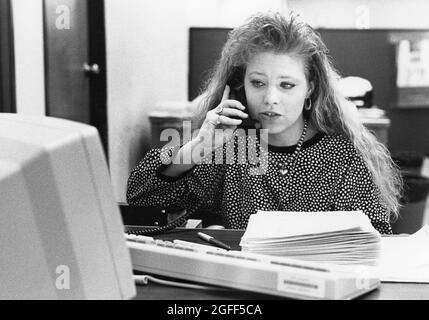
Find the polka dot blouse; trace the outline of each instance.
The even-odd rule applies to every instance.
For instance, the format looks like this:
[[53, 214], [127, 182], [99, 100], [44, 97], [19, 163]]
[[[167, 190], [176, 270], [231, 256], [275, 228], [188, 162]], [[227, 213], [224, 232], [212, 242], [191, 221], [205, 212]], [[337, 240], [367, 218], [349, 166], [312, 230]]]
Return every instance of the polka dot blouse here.
[[[189, 208], [196, 204], [200, 199], [204, 199], [204, 207], [224, 215], [228, 228], [245, 229], [250, 215], [260, 210], [275, 211], [343, 211], [362, 210], [370, 219], [373, 226], [382, 234], [391, 234], [392, 231], [387, 210], [380, 201], [378, 188], [374, 184], [371, 174], [351, 142], [341, 135], [330, 136], [319, 133], [304, 143], [300, 152], [286, 175], [279, 174], [279, 163], [287, 163], [292, 156], [297, 146], [282, 147], [267, 145], [268, 164], [263, 174], [251, 174], [252, 163], [236, 161], [226, 164], [218, 164], [214, 161], [206, 161], [196, 165], [190, 170], [177, 177], [171, 177], [161, 174], [165, 166], [161, 161], [166, 149], [152, 149], [132, 171], [128, 180], [127, 197], [128, 203], [133, 205]], [[225, 144], [223, 148], [224, 156], [227, 148]], [[211, 160], [215, 157], [213, 152]]]

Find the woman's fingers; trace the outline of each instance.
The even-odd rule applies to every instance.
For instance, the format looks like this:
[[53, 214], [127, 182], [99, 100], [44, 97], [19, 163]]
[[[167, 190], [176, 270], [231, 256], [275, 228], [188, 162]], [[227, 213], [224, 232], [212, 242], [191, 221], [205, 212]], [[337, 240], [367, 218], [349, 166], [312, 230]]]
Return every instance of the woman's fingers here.
[[229, 117], [242, 118], [244, 119], [248, 117], [248, 114], [240, 110], [235, 109], [231, 108], [223, 108], [221, 115], [223, 115]]
[[223, 93], [222, 100], [218, 107], [214, 109], [209, 111], [206, 118], [208, 123], [209, 123], [215, 127], [219, 125], [231, 126], [235, 126], [239, 125], [243, 122], [240, 118], [244, 119], [248, 117], [247, 113], [242, 111], [246, 109], [239, 100], [234, 100], [229, 98], [231, 88], [227, 85], [226, 85]]
[[220, 105], [223, 105], [225, 109], [226, 108], [228, 107], [237, 109], [244, 110], [246, 109], [241, 102], [237, 100], [228, 99], [223, 101], [222, 101]]
[[245, 108], [242, 104], [242, 103], [237, 100], [233, 99], [230, 99], [230, 93], [231, 89], [230, 89], [229, 85], [226, 85], [224, 90], [221, 102], [220, 106], [221, 105], [225, 106], [223, 107], [229, 106], [235, 108], [244, 110]]
[[226, 85], [223, 93], [222, 100], [220, 101], [224, 101], [228, 99], [229, 99], [230, 89], [229, 85]]
[[237, 119], [229, 118], [225, 116], [221, 115], [219, 115], [217, 120], [216, 120], [219, 125], [223, 125], [234, 126], [239, 125], [243, 122], [242, 121], [241, 119]]
[[211, 124], [216, 127], [217, 126], [221, 125], [232, 126], [236, 126], [241, 124], [243, 120], [239, 119], [235, 119], [227, 117], [223, 115], [211, 114], [211, 115], [207, 117], [207, 122]]

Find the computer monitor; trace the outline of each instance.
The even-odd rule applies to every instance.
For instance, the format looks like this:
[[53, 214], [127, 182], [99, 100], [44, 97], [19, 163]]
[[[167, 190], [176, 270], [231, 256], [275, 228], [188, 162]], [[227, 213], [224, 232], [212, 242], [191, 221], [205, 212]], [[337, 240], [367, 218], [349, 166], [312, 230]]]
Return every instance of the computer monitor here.
[[0, 291], [0, 299], [128, 299], [135, 296], [136, 291], [133, 279], [131, 261], [124, 237], [124, 228], [118, 207], [115, 201], [104, 154], [97, 130], [91, 126], [66, 120], [47, 117], [35, 117], [0, 113]]

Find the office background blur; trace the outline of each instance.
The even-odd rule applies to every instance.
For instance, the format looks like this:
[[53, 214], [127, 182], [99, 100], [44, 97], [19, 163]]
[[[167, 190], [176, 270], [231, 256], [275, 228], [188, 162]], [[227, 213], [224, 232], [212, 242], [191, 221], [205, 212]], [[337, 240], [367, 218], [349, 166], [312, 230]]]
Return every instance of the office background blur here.
[[[352, 0], [348, 1], [334, 0], [317, 1], [313, 0], [184, 0], [180, 1], [172, 0], [104, 0], [98, 12], [93, 10], [92, 17], [102, 15], [104, 27], [105, 62], [101, 65], [105, 68], [105, 122], [104, 126], [106, 147], [110, 168], [111, 177], [117, 201], [125, 201], [125, 191], [128, 174], [152, 145], [152, 126], [150, 114], [165, 107], [166, 112], [186, 112], [189, 95], [190, 28], [206, 27], [211, 28], [232, 28], [240, 24], [251, 14], [269, 9], [292, 10], [296, 11], [315, 28], [338, 29], [416, 29], [429, 31], [429, 21], [427, 17], [429, 2], [425, 0], [402, 1], [398, 0]], [[14, 91], [14, 111], [22, 114], [37, 115], [48, 115], [49, 85], [46, 76], [49, 68], [55, 65], [56, 53], [50, 55], [46, 48], [46, 37], [50, 34], [46, 24], [48, 17], [46, 11], [51, 1], [61, 6], [62, 1], [36, 0], [0, 0], [10, 3], [11, 23], [13, 33]], [[414, 153], [424, 157], [429, 155], [429, 104], [424, 107], [399, 109], [392, 105], [379, 107], [388, 111], [387, 115], [392, 122], [388, 135], [390, 151], [397, 153]], [[371, 59], [372, 52], [368, 52], [366, 58]], [[61, 96], [55, 101], [61, 105]], [[79, 49], [69, 46], [70, 51]], [[77, 20], [72, 20], [71, 29]], [[377, 98], [377, 88], [373, 89]], [[2, 30], [5, 22], [3, 18]]]

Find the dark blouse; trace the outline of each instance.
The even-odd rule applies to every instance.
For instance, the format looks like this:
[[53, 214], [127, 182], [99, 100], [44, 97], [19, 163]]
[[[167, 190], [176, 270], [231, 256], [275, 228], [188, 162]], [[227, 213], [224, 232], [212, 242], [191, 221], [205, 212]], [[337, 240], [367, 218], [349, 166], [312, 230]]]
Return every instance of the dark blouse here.
[[[264, 174], [252, 174], [251, 164], [237, 161], [229, 164], [214, 164], [214, 154], [204, 162], [178, 177], [165, 176], [160, 172], [166, 167], [161, 163], [167, 149], [152, 149], [132, 171], [128, 181], [127, 198], [128, 204], [147, 206], [160, 206], [167, 207], [179, 205], [186, 208], [195, 204], [196, 199], [203, 199], [205, 207], [221, 213], [225, 216], [229, 228], [245, 229], [250, 215], [260, 210], [273, 211], [343, 211], [362, 210], [370, 219], [373, 226], [382, 234], [391, 234], [392, 231], [387, 210], [381, 203], [379, 190], [375, 185], [371, 175], [362, 158], [348, 139], [339, 135], [328, 136], [319, 133], [304, 143], [293, 165], [285, 176], [279, 173], [278, 164], [287, 162], [297, 146], [281, 147], [268, 145], [268, 166]], [[227, 150], [226, 143], [223, 148], [224, 160]], [[229, 143], [236, 143], [236, 139], [231, 139]]]

